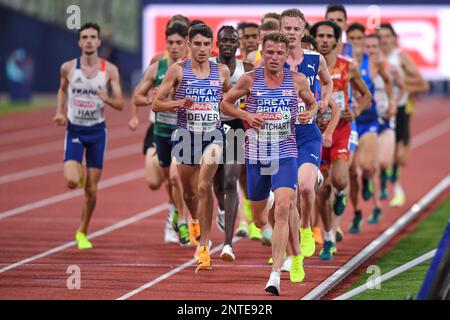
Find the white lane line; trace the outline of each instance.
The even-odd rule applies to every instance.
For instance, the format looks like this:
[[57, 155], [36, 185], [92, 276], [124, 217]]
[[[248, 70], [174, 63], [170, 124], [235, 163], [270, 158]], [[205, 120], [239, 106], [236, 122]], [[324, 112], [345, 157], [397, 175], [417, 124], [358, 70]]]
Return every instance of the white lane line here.
[[[117, 300], [125, 300], [151, 287], [165, 280], [183, 270], [193, 265], [198, 261], [194, 258], [185, 263], [153, 280], [134, 290], [116, 299]], [[222, 249], [223, 245], [224, 244], [220, 244], [213, 248], [210, 252], [211, 255], [216, 253]], [[233, 243], [239, 242], [242, 238], [234, 238]]]
[[[59, 162], [53, 164], [39, 167], [27, 170], [20, 171], [10, 174], [0, 176], [0, 185], [3, 184], [21, 180], [51, 173], [62, 171], [63, 167], [63, 162]], [[142, 149], [142, 143], [138, 143], [136, 144], [130, 145], [109, 150], [106, 153], [105, 160], [111, 160], [118, 159], [123, 157], [140, 153]]]
[[[5, 211], [0, 213], [0, 221], [3, 219], [30, 211], [35, 209], [40, 208], [60, 202], [74, 198], [80, 196], [84, 194], [84, 190], [75, 190], [41, 200], [13, 209]], [[133, 171], [99, 182], [98, 189], [100, 190], [115, 186], [120, 184], [138, 179], [144, 177], [143, 168], [138, 170]]]
[[[157, 214], [168, 208], [168, 204], [162, 204], [148, 210], [135, 215], [127, 219], [118, 222], [110, 226], [97, 231], [89, 235], [88, 238], [91, 240], [112, 232], [119, 229]], [[0, 269], [0, 274], [5, 272], [34, 261], [51, 255], [59, 252], [76, 245], [76, 241], [74, 240], [31, 257], [22, 260], [12, 264]]]
[[450, 119], [446, 119], [448, 120], [443, 121], [429, 129], [422, 132], [412, 138], [412, 148], [416, 148], [436, 138], [450, 130]]

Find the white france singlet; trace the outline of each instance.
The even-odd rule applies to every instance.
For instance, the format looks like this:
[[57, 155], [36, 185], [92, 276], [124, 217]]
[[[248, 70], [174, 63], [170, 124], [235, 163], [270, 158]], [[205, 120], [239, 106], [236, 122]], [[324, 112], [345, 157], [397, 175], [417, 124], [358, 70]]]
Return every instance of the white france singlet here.
[[71, 124], [82, 126], [92, 126], [104, 122], [104, 104], [98, 94], [98, 90], [101, 89], [106, 90], [107, 81], [106, 76], [106, 61], [102, 59], [100, 70], [96, 77], [90, 79], [86, 78], [82, 72], [81, 67], [80, 58], [78, 58], [76, 64], [73, 76], [69, 84], [68, 93], [68, 119]]
[[[405, 77], [404, 76], [404, 73], [401, 66], [400, 53], [400, 49], [396, 48], [387, 56], [388, 63], [394, 66], [398, 72], [401, 78]], [[399, 102], [399, 106], [405, 106], [407, 102], [409, 96], [409, 92], [405, 92], [401, 98]], [[398, 86], [394, 80], [393, 90], [393, 94], [394, 100], [396, 100], [400, 90]]]

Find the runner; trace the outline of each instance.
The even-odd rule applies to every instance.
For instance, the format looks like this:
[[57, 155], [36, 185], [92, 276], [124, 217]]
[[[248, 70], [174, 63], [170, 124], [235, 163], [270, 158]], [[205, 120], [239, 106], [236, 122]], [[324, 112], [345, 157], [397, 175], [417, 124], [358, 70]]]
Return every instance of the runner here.
[[[84, 185], [85, 196], [82, 212], [81, 224], [76, 233], [76, 239], [79, 250], [93, 248], [92, 244], [87, 237], [87, 230], [96, 204], [98, 183], [101, 177], [106, 146], [107, 134], [104, 115], [104, 106], [109, 106], [116, 110], [123, 111], [124, 105], [120, 83], [119, 72], [116, 66], [98, 57], [98, 50], [101, 44], [100, 35], [100, 27], [94, 23], [87, 23], [81, 27], [78, 33], [78, 44], [82, 51], [81, 57], [64, 63], [60, 70], [60, 85], [57, 96], [57, 103], [56, 114], [53, 120], [58, 126], [67, 126], [65, 142], [64, 175], [68, 188], [73, 189]], [[82, 165], [84, 152], [86, 152], [86, 161], [87, 173], [84, 180]], [[107, 88], [111, 88], [112, 96], [108, 94]]]
[[[269, 12], [265, 14], [264, 15], [261, 20], [261, 25], [267, 22], [273, 22], [277, 24], [279, 30], [279, 26], [280, 14], [279, 14], [275, 12]], [[260, 39], [262, 39], [261, 36]]]
[[[176, 63], [170, 66], [156, 97], [154, 112], [161, 112], [173, 110], [177, 110], [177, 129], [172, 137], [174, 144], [172, 155], [176, 157], [178, 172], [182, 183], [184, 199], [192, 217], [190, 234], [200, 238], [200, 243], [198, 249], [198, 265], [196, 270], [207, 270], [211, 269], [209, 246], [213, 208], [213, 179], [221, 159], [224, 140], [224, 133], [221, 127], [219, 106], [222, 96], [222, 92], [227, 92], [231, 86], [229, 70], [226, 66], [209, 61], [213, 45], [213, 36], [212, 31], [208, 26], [202, 24], [189, 28], [189, 47], [191, 51], [190, 58], [182, 62]], [[173, 89], [174, 93], [173, 100], [166, 100]]]
[[[227, 134], [227, 140], [226, 147], [224, 151], [224, 165], [221, 165], [216, 175], [215, 182], [216, 195], [219, 201], [219, 208], [217, 220], [220, 229], [223, 229], [225, 233], [225, 242], [220, 256], [222, 260], [229, 261], [234, 261], [235, 257], [232, 247], [233, 234], [239, 205], [238, 182], [245, 163], [243, 160], [243, 150], [239, 142], [243, 143], [243, 139], [238, 139], [244, 136], [244, 124], [242, 120], [231, 117], [221, 114], [222, 126]], [[217, 63], [221, 63], [226, 65], [230, 71], [232, 84], [235, 85], [240, 77], [245, 73], [254, 69], [251, 64], [236, 59], [236, 52], [239, 46], [239, 36], [237, 30], [231, 26], [224, 26], [219, 29], [216, 44], [219, 49], [220, 56], [213, 60]], [[236, 108], [240, 107], [240, 99], [236, 103]]]
[[244, 61], [248, 61], [248, 57], [247, 59], [248, 54], [258, 49], [260, 39], [259, 36], [259, 25], [255, 23], [246, 23], [242, 28], [242, 40], [244, 49], [243, 53], [241, 49], [242, 58]]
[[269, 20], [261, 25], [259, 28], [259, 41], [260, 43], [258, 49], [249, 53], [247, 56], [247, 61], [252, 64], [256, 67], [259, 67], [261, 64], [261, 55], [262, 41], [264, 37], [268, 32], [279, 31], [279, 23], [276, 23], [271, 20]]
[[[181, 185], [176, 169], [176, 163], [172, 161], [171, 152], [172, 147], [170, 139], [173, 132], [176, 128], [176, 113], [169, 111], [167, 112], [156, 113], [155, 119], [148, 128], [144, 143], [144, 155], [146, 156], [145, 171], [145, 175], [148, 186], [152, 190], [158, 190], [164, 181], [167, 185], [167, 189], [169, 198], [169, 210], [165, 227], [165, 242], [180, 242], [181, 245], [186, 245], [190, 242], [194, 244], [196, 239], [190, 239], [187, 223]], [[179, 23], [173, 23], [166, 30], [166, 48], [170, 58], [164, 58], [153, 64], [146, 71], [143, 78], [135, 90], [133, 97], [132, 117], [129, 124], [132, 130], [136, 130], [139, 123], [136, 107], [146, 107], [151, 105], [156, 92], [163, 80], [169, 66], [181, 60], [185, 55], [187, 51], [187, 27]], [[179, 231], [179, 237], [175, 234]]]
[[[245, 145], [245, 154], [248, 184], [248, 191], [255, 220], [257, 227], [264, 227], [270, 221], [273, 227], [272, 250], [273, 261], [272, 272], [266, 286], [266, 291], [275, 295], [280, 295], [280, 273], [289, 236], [290, 206], [294, 201], [297, 184], [297, 153], [295, 137], [295, 124], [297, 117], [297, 107], [299, 96], [303, 99], [309, 111], [304, 111], [298, 114], [299, 122], [308, 123], [314, 118], [317, 108], [305, 75], [283, 68], [288, 53], [289, 39], [283, 34], [279, 32], [272, 32], [265, 35], [263, 42], [263, 58], [266, 65], [246, 74], [240, 78], [236, 86], [226, 95], [221, 107], [225, 114], [247, 121], [251, 128], [246, 132]], [[296, 252], [292, 262], [291, 273], [291, 282], [302, 282], [305, 275], [303, 268], [303, 257], [300, 252]], [[246, 111], [234, 107], [235, 102], [243, 96], [247, 96]], [[271, 217], [268, 212], [275, 201], [275, 208]], [[297, 231], [299, 226], [297, 213], [297, 223], [292, 226]], [[274, 189], [274, 200], [269, 196]]]
[[[333, 99], [338, 105], [341, 111], [341, 118], [334, 132], [332, 140], [332, 144], [330, 148], [323, 148], [322, 153], [322, 163], [321, 170], [325, 178], [324, 186], [318, 191], [316, 203], [324, 224], [325, 238], [324, 246], [319, 255], [320, 259], [325, 260], [331, 260], [333, 255], [336, 251], [335, 240], [335, 235], [332, 231], [332, 219], [330, 202], [331, 190], [332, 185], [341, 195], [348, 183], [349, 161], [350, 122], [366, 108], [370, 105], [371, 95], [367, 87], [364, 83], [360, 76], [358, 67], [346, 58], [339, 56], [337, 51], [335, 50], [340, 36], [341, 30], [338, 25], [329, 20], [316, 23], [311, 29], [311, 33], [315, 38], [317, 42], [319, 52], [325, 57], [333, 83]], [[360, 104], [355, 108], [353, 113], [349, 108], [349, 89], [350, 83], [361, 95]]]

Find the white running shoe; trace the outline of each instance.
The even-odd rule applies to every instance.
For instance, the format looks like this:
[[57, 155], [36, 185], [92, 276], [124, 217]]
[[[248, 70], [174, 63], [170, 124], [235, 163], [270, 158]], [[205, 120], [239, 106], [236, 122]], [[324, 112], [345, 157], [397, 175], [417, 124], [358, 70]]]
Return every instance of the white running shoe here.
[[225, 211], [223, 210], [221, 210], [218, 206], [217, 215], [216, 221], [218, 229], [222, 232], [225, 232]]
[[270, 211], [273, 207], [275, 199], [275, 196], [273, 192], [271, 191], [270, 190], [268, 201], [268, 208]]
[[172, 226], [170, 223], [166, 223], [165, 227], [164, 236], [164, 242], [167, 243], [178, 243], [179, 241], [177, 233], [173, 230]]
[[272, 294], [273, 295], [279, 296], [281, 292], [280, 287], [280, 273], [278, 272], [271, 272], [269, 280], [266, 285], [265, 291]]
[[281, 271], [290, 272], [292, 263], [292, 256], [288, 256], [284, 261], [282, 267], [281, 266]]
[[234, 255], [232, 247], [229, 245], [224, 245], [224, 246], [220, 255], [220, 258], [224, 261], [233, 262], [235, 259], [235, 255]]

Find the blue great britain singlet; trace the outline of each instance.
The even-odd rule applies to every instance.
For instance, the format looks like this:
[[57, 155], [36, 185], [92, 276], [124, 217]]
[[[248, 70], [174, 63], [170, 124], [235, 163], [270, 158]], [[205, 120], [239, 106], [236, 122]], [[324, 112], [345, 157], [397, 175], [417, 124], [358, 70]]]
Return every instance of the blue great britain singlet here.
[[195, 133], [202, 133], [212, 131], [221, 127], [220, 112], [220, 103], [222, 99], [222, 83], [220, 77], [219, 69], [216, 63], [209, 61], [210, 67], [210, 73], [209, 77], [202, 79], [198, 79], [192, 71], [191, 59], [187, 59], [182, 63], [183, 79], [174, 97], [174, 101], [190, 98], [194, 100], [194, 104], [188, 109], [181, 107], [177, 107], [177, 129], [186, 129], [190, 132]]
[[297, 150], [295, 132], [295, 124], [297, 116], [298, 100], [298, 96], [294, 85], [291, 71], [287, 69], [283, 70], [284, 76], [282, 84], [277, 89], [270, 89], [265, 85], [264, 66], [255, 70], [253, 87], [246, 104], [246, 110], [253, 114], [258, 113], [262, 115], [265, 120], [260, 130], [257, 131], [251, 128], [246, 131], [245, 146], [245, 158], [251, 160], [269, 160], [285, 158], [297, 158]]
[[360, 72], [362, 79], [363, 79], [372, 95], [372, 99], [370, 108], [363, 111], [356, 119], [357, 124], [360, 123], [369, 123], [378, 120], [378, 117], [376, 103], [374, 99], [375, 93], [375, 86], [372, 80], [370, 72], [370, 62], [368, 54], [363, 53], [361, 66], [360, 67]]

